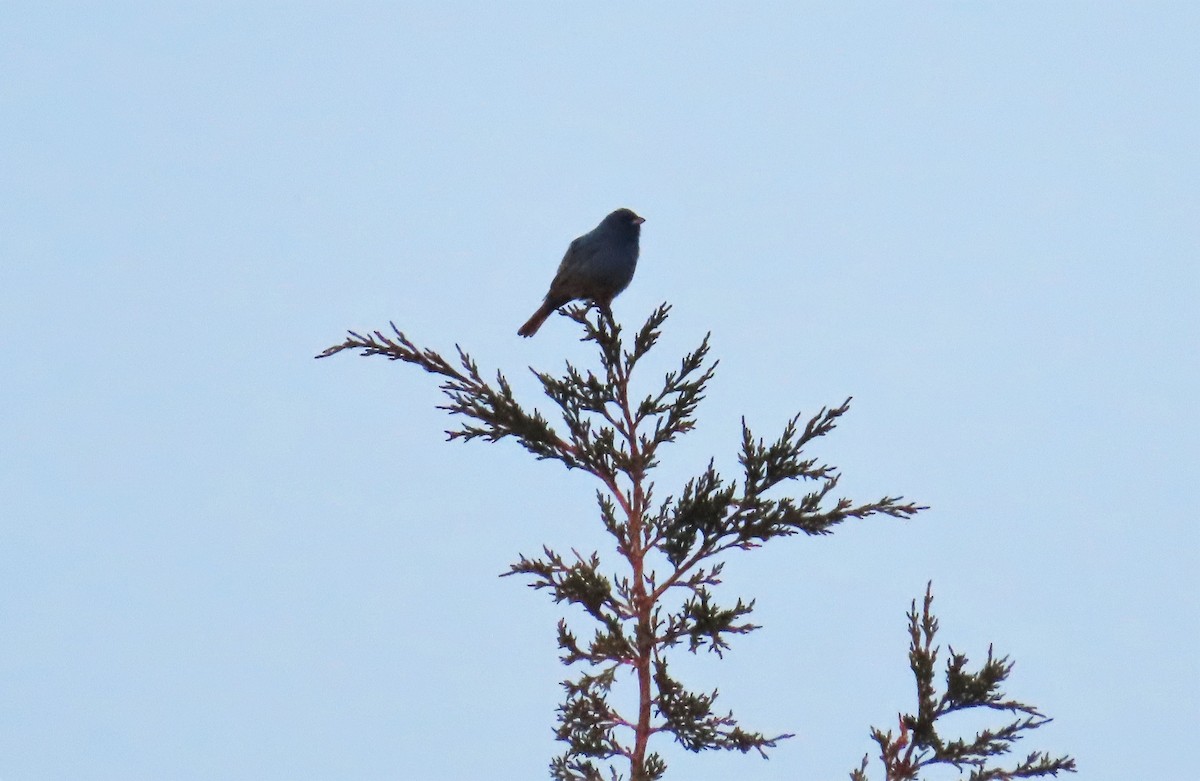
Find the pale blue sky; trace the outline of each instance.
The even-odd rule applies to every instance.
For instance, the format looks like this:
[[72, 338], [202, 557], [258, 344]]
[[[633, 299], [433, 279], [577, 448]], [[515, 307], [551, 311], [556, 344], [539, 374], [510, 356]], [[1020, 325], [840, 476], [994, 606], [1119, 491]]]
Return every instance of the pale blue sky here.
[[663, 745], [675, 779], [836, 779], [872, 750], [867, 731], [913, 705], [902, 613], [932, 578], [946, 642], [980, 659], [991, 641], [1018, 661], [1009, 690], [1057, 719], [1020, 748], [1074, 753], [1087, 779], [1189, 778], [1200, 713], [1200, 534], [1197, 529], [1200, 249], [1200, 5], [1190, 2], [614, 4], [597, 11], [576, 4], [6, 3], [0, 11], [0, 780], [526, 779], [544, 777], [561, 677], [554, 644], [555, 605], [498, 572], [543, 544], [606, 551], [587, 477], [531, 460], [515, 446], [446, 445], [433, 378], [379, 359], [311, 359], [345, 331], [399, 324], [421, 343], [448, 351], [458, 342], [534, 400], [528, 367], [591, 360], [567, 321], [555, 317], [529, 342], [514, 333], [537, 304], [568, 241], [620, 205], [645, 215], [640, 269], [615, 312], [632, 325], [665, 299], [676, 308], [649, 374], [654, 378], [710, 330], [720, 366], [695, 433], [666, 452], [658, 490], [669, 494], [710, 459], [734, 472], [740, 417], [770, 436], [792, 415], [855, 396], [853, 411], [815, 453], [843, 467], [845, 492], [862, 499], [898, 492], [933, 506], [914, 522], [868, 521], [821, 540], [793, 539], [730, 560], [724, 596], [758, 597], [761, 632], [737, 642], [727, 659], [680, 660], [688, 684], [713, 688], [750, 728], [798, 733], [771, 758], [685, 754]]

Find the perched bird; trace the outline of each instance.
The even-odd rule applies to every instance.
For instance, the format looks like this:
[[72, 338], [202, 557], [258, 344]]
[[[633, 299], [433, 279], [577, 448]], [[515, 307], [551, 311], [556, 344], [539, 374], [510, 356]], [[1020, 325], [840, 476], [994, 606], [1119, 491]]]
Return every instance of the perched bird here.
[[518, 335], [525, 337], [533, 336], [549, 316], [560, 307], [574, 300], [589, 299], [606, 310], [614, 297], [627, 287], [634, 274], [639, 253], [640, 226], [645, 220], [629, 209], [620, 208], [606, 216], [595, 229], [571, 241], [541, 306], [519, 330]]

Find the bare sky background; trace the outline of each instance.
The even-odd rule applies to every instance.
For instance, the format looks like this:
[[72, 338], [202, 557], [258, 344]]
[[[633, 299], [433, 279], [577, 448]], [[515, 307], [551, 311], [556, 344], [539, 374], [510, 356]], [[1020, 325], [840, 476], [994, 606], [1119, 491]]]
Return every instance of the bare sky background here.
[[841, 779], [872, 748], [867, 731], [913, 706], [903, 612], [932, 578], [946, 642], [980, 660], [991, 642], [1018, 661], [1009, 691], [1057, 719], [1020, 748], [1074, 753], [1087, 779], [1190, 778], [1200, 710], [1200, 534], [1197, 530], [1200, 250], [1200, 5], [1185, 2], [642, 4], [348, 3], [13, 3], [0, 8], [0, 737], [0, 779], [7, 781], [522, 779], [545, 777], [559, 692], [552, 603], [498, 573], [542, 545], [607, 552], [587, 477], [532, 460], [514, 445], [450, 446], [433, 378], [380, 359], [311, 359], [345, 332], [398, 324], [420, 343], [450, 352], [458, 342], [533, 402], [538, 389], [526, 368], [593, 362], [570, 322], [556, 316], [529, 342], [514, 333], [538, 303], [568, 242], [620, 205], [646, 216], [638, 275], [614, 309], [631, 326], [665, 300], [674, 312], [644, 381], [652, 383], [710, 330], [719, 368], [695, 432], [665, 453], [658, 491], [671, 494], [710, 460], [734, 473], [741, 417], [766, 436], [794, 415], [856, 397], [844, 423], [813, 452], [843, 468], [845, 493], [861, 500], [899, 493], [933, 507], [913, 521], [867, 520], [826, 539], [791, 539], [729, 560], [724, 597], [758, 597], [760, 632], [738, 642], [726, 659], [682, 660], [679, 672], [758, 730], [798, 734], [764, 762], [753, 756], [694, 756], [662, 744], [674, 779]]

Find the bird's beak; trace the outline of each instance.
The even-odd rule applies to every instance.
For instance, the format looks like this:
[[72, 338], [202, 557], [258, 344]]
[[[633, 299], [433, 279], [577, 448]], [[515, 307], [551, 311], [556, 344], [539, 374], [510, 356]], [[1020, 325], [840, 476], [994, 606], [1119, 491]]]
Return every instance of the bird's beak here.
[[636, 225], [640, 225], [645, 222], [645, 218], [638, 216], [632, 221]]

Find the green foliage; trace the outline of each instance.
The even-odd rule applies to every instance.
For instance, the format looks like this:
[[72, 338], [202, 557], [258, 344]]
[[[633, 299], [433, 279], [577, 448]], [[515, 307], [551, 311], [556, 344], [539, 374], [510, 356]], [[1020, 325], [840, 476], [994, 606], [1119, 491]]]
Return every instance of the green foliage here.
[[[984, 664], [975, 672], [969, 671], [967, 657], [950, 649], [946, 666], [944, 690], [939, 696], [934, 681], [939, 648], [933, 644], [939, 624], [931, 609], [933, 597], [931, 584], [927, 587], [922, 610], [918, 612], [915, 599], [908, 614], [910, 639], [909, 660], [917, 685], [917, 713], [900, 715], [899, 735], [874, 728], [871, 735], [879, 747], [887, 781], [909, 781], [917, 778], [921, 769], [935, 765], [949, 765], [959, 770], [970, 769], [969, 781], [984, 781], [1057, 776], [1059, 772], [1075, 772], [1075, 760], [1068, 756], [1054, 757], [1044, 752], [1032, 752], [1023, 760], [1008, 768], [994, 767], [993, 761], [1010, 753], [1016, 740], [1051, 721], [1032, 706], [1007, 698], [1001, 688], [1014, 667], [1007, 657], [996, 658], [990, 645]], [[991, 710], [1016, 714], [1015, 718], [999, 727], [982, 729], [969, 739], [946, 739], [938, 732], [938, 721], [949, 714], [972, 709]], [[861, 767], [851, 772], [851, 781], [867, 781], [868, 758], [864, 757]]]
[[[431, 350], [419, 348], [392, 324], [392, 335], [355, 333], [317, 357], [351, 349], [413, 364], [439, 376], [448, 403], [440, 407], [463, 421], [447, 433], [449, 440], [515, 440], [534, 456], [591, 474], [600, 484], [597, 496], [600, 521], [613, 540], [615, 570], [605, 571], [599, 553], [563, 555], [546, 547], [538, 557], [521, 556], [504, 575], [520, 575], [558, 602], [578, 606], [594, 626], [581, 635], [560, 619], [557, 634], [561, 662], [575, 672], [563, 685], [565, 697], [558, 709], [556, 735], [567, 749], [550, 763], [551, 777], [560, 781], [653, 781], [667, 771], [663, 758], [649, 750], [650, 738], [667, 735], [689, 751], [720, 750], [765, 753], [791, 734], [768, 735], [742, 728], [731, 713], [714, 710], [718, 692], [692, 692], [668, 673], [668, 659], [680, 646], [724, 656], [732, 638], [759, 628], [749, 621], [755, 601], [720, 602], [716, 596], [727, 553], [754, 549], [777, 537], [830, 534], [842, 522], [878, 515], [906, 519], [925, 508], [891, 495], [864, 504], [832, 495], [838, 483], [837, 469], [807, 455], [807, 447], [832, 431], [849, 408], [849, 400], [807, 418], [796, 415], [772, 441], [756, 437], [743, 419], [738, 475], [726, 479], [710, 463], [675, 495], [656, 503], [650, 473], [658, 465], [659, 449], [695, 428], [695, 412], [715, 371], [707, 336], [648, 395], [636, 397], [630, 383], [635, 368], [657, 342], [670, 307], [660, 305], [627, 345], [609, 311], [574, 307], [565, 311], [599, 352], [600, 371], [581, 370], [567, 361], [562, 375], [533, 371], [561, 418], [561, 429], [518, 403], [503, 373], [488, 384], [472, 358], [459, 347], [457, 366]], [[991, 659], [979, 676], [965, 674], [965, 658], [953, 657], [949, 699], [933, 702], [932, 688], [922, 689], [922, 708], [903, 729], [929, 743], [931, 760], [970, 765], [975, 757], [1002, 749], [1014, 732], [986, 733], [970, 744], [940, 743], [931, 725], [940, 714], [993, 696], [1008, 667]], [[610, 694], [617, 685], [633, 685], [637, 711], [621, 712], [610, 703]], [[787, 483], [807, 486], [799, 498], [775, 495]], [[1017, 725], [1017, 731], [1038, 726], [1036, 711], [1025, 711], [1031, 721]], [[989, 707], [1008, 708], [1012, 703], [989, 700]]]

